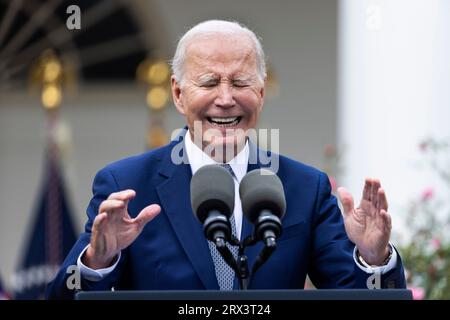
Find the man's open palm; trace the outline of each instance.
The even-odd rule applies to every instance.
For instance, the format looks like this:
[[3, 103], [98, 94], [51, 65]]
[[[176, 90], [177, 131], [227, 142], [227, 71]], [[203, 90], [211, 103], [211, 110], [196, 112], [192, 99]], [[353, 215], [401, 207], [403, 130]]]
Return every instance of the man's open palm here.
[[114, 258], [123, 249], [127, 247], [138, 237], [145, 225], [157, 215], [158, 215], [161, 209], [159, 205], [153, 204], [146, 207], [140, 212], [136, 218], [131, 218], [128, 213], [128, 202], [137, 194], [132, 190], [124, 190], [110, 195], [107, 200], [103, 201], [99, 208], [99, 213], [94, 220], [90, 245], [84, 258], [86, 265], [96, 269], [109, 266]]
[[354, 209], [354, 203], [352, 195], [344, 188], [338, 188], [338, 195], [343, 207], [343, 212], [345, 228], [349, 238], [357, 247], [360, 254], [366, 262], [372, 265], [380, 265], [384, 260], [388, 253], [388, 245], [392, 227], [391, 218], [387, 211], [388, 205], [384, 189], [381, 188], [380, 181], [375, 179], [366, 179], [361, 201], [358, 207]]

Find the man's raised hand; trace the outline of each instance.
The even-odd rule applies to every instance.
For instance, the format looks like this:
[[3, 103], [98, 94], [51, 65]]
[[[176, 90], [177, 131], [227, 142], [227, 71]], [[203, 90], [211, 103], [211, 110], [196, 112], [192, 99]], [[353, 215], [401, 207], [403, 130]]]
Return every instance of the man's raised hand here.
[[359, 253], [368, 264], [375, 265], [380, 265], [386, 258], [389, 254], [389, 241], [392, 227], [391, 218], [387, 211], [388, 207], [385, 191], [381, 187], [379, 180], [366, 178], [365, 184], [361, 201], [358, 207], [354, 209], [354, 203], [352, 195], [344, 188], [338, 188], [338, 195], [343, 207], [343, 212], [345, 228], [349, 239], [355, 244], [358, 249]]
[[134, 198], [136, 194], [134, 190], [125, 190], [108, 195], [110, 196], [100, 204], [99, 211], [93, 223], [90, 245], [86, 251], [82, 259], [84, 264], [89, 267], [95, 269], [105, 268], [111, 265], [114, 259], [121, 250], [129, 246], [138, 236], [146, 224], [159, 214], [161, 209], [159, 205], [153, 204], [146, 207], [140, 212], [136, 218], [131, 218], [128, 213], [128, 204], [130, 200]]

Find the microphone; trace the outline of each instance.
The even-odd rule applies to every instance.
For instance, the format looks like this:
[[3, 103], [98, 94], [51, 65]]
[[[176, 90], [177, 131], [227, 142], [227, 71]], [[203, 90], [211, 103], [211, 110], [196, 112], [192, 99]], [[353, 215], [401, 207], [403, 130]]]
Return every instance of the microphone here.
[[286, 203], [283, 186], [277, 175], [266, 169], [256, 169], [246, 174], [240, 184], [239, 191], [242, 204], [243, 212], [246, 217], [255, 227], [254, 235], [256, 239], [264, 241], [266, 247], [276, 248], [276, 239], [281, 235], [282, 229], [281, 219], [283, 218], [286, 208]]
[[207, 239], [214, 242], [218, 246], [225, 247], [225, 241], [231, 240], [232, 231], [229, 219], [233, 212], [234, 208], [235, 194], [233, 177], [226, 169], [218, 165], [206, 165], [199, 169], [192, 177], [190, 187], [191, 205], [194, 213], [203, 226], [204, 233]]

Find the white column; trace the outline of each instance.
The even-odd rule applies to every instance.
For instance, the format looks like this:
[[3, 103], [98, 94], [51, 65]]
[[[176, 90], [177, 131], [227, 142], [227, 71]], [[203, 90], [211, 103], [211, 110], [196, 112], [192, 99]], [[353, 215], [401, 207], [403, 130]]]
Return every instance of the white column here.
[[418, 168], [417, 164], [422, 157], [418, 149], [419, 142], [426, 137], [449, 140], [450, 136], [450, 0], [341, 0], [339, 22], [339, 83], [338, 144], [343, 154], [344, 174], [338, 184], [348, 187], [355, 196], [358, 205], [365, 177], [379, 177], [386, 190], [395, 227], [405, 225], [407, 220], [400, 218], [410, 200], [428, 186], [439, 185], [430, 173]]

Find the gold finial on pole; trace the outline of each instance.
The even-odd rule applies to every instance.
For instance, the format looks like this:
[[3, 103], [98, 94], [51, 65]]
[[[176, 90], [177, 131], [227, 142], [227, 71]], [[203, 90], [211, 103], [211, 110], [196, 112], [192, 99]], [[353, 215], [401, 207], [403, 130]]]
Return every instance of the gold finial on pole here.
[[74, 88], [76, 74], [72, 66], [69, 61], [62, 62], [53, 49], [45, 49], [32, 66], [29, 75], [29, 88], [39, 92], [41, 103], [46, 111], [47, 129], [47, 147], [50, 154], [54, 155], [58, 153], [62, 156], [68, 156], [71, 150], [71, 135], [69, 125], [61, 119], [59, 110], [62, 103], [63, 95], [63, 89], [69, 89]]
[[30, 82], [32, 87], [37, 87], [41, 89], [41, 104], [48, 110], [52, 110], [56, 109], [61, 105], [62, 99], [62, 86], [65, 77], [62, 63], [53, 50], [47, 48], [41, 55], [32, 67], [30, 75]]
[[137, 73], [137, 79], [146, 86], [146, 103], [150, 110], [149, 119], [149, 127], [147, 135], [147, 146], [151, 149], [161, 146], [167, 143], [169, 139], [165, 126], [166, 114], [165, 110], [168, 104], [170, 95], [170, 69], [168, 63], [161, 59], [146, 59], [138, 66]]

